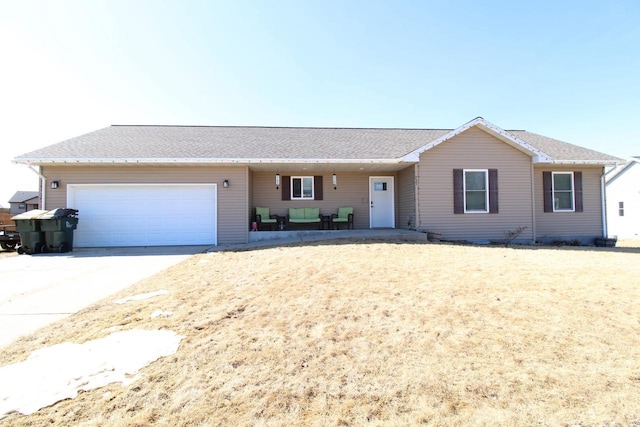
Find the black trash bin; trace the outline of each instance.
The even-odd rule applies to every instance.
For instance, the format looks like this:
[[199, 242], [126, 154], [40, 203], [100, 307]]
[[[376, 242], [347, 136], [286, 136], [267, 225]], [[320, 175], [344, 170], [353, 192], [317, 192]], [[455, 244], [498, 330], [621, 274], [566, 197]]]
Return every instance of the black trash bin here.
[[73, 232], [77, 227], [78, 221], [77, 217], [78, 211], [74, 209], [58, 208], [47, 212], [39, 216], [38, 220], [45, 239], [45, 245], [42, 252], [56, 252], [65, 253], [73, 250]]
[[12, 218], [16, 225], [16, 230], [20, 235], [21, 244], [18, 248], [18, 253], [23, 254], [25, 253], [29, 255], [42, 252], [45, 247], [45, 237], [40, 227], [41, 224], [38, 218], [48, 211], [35, 209], [17, 215]]

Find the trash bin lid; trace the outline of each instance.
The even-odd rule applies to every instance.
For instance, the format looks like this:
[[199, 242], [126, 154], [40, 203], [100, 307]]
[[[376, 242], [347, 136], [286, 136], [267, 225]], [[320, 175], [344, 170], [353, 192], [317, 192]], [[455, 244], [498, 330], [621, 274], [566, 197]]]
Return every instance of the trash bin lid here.
[[17, 215], [11, 218], [13, 220], [24, 220], [39, 219], [40, 216], [47, 212], [48, 211], [44, 210], [35, 209]]
[[68, 218], [77, 217], [78, 210], [66, 208], [58, 208], [53, 210], [47, 211], [43, 214], [38, 217], [38, 219], [43, 219], [43, 220], [47, 219]]

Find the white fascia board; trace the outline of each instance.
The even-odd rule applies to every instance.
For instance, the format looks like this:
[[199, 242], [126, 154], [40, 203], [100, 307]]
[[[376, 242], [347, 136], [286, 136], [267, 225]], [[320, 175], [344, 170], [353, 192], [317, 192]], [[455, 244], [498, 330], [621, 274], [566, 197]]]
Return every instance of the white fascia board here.
[[31, 165], [75, 164], [228, 164], [232, 165], [237, 164], [339, 164], [352, 164], [356, 163], [367, 164], [396, 164], [401, 163], [402, 159], [222, 159], [200, 158], [85, 158], [81, 159], [75, 158], [51, 158], [47, 159], [37, 158], [21, 158], [12, 160], [16, 163]]
[[435, 140], [409, 153], [403, 157], [403, 161], [412, 162], [419, 161], [419, 156], [424, 152], [446, 141], [476, 125], [483, 118], [479, 117], [465, 124]]
[[614, 168], [609, 171], [605, 174], [605, 181], [607, 185], [611, 183], [624, 174], [633, 167], [638, 164], [640, 164], [640, 161], [635, 158], [630, 158], [628, 163], [622, 165], [616, 164]]
[[613, 160], [554, 160], [550, 161], [538, 161], [533, 163], [540, 164], [544, 164], [565, 165], [596, 165], [609, 166], [613, 166], [617, 164], [617, 162]]
[[493, 132], [499, 135], [502, 139], [506, 139], [509, 144], [514, 145], [518, 148], [519, 147], [525, 151], [531, 153], [531, 154], [535, 161], [541, 162], [550, 161], [554, 161], [549, 155], [533, 146], [525, 141], [517, 137], [509, 132], [502, 129], [482, 119], [482, 123], [478, 123]]
[[534, 162], [551, 162], [552, 158], [550, 156], [514, 135], [487, 121], [481, 117], [477, 117], [437, 139], [417, 149], [403, 157], [403, 160], [409, 162], [419, 158], [420, 154], [462, 133], [475, 126], [482, 126], [490, 133], [513, 146], [520, 149], [525, 152], [529, 153], [530, 156], [534, 158]]

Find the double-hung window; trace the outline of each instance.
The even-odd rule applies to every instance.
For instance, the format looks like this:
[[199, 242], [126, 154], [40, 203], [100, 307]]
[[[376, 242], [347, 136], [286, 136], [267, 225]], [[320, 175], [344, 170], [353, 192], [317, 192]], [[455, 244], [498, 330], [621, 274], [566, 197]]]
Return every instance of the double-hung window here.
[[464, 199], [465, 213], [474, 213], [472, 212], [484, 213], [488, 212], [489, 199], [488, 188], [488, 170], [464, 170]]
[[313, 175], [308, 177], [291, 177], [291, 200], [314, 200], [314, 179]]
[[573, 172], [553, 172], [552, 175], [553, 208], [554, 212], [575, 212], [574, 203], [574, 176]]
[[479, 213], [483, 213], [498, 214], [498, 169], [453, 169], [453, 178], [454, 192], [453, 196], [454, 206], [454, 214]]
[[583, 203], [583, 194], [582, 171], [543, 171], [544, 212], [552, 213], [555, 212], [583, 212], [584, 208]]
[[317, 175], [315, 176], [282, 176], [281, 197], [283, 201], [292, 200], [323, 200], [323, 175]]

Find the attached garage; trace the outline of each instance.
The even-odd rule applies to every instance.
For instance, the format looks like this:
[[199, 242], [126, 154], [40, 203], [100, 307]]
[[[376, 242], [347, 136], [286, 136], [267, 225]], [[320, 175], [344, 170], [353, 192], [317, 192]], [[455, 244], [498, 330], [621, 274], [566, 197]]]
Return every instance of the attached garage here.
[[74, 235], [74, 247], [155, 246], [182, 245], [217, 245], [217, 184], [69, 184], [67, 191], [68, 206], [79, 211], [80, 220]]

